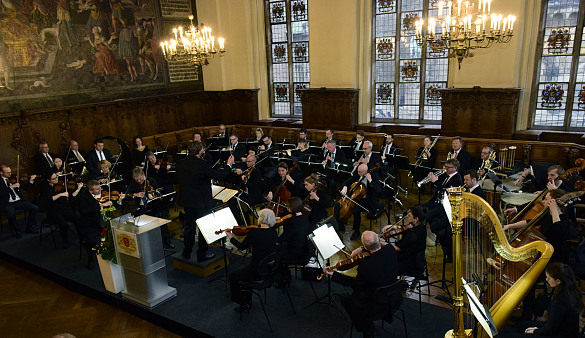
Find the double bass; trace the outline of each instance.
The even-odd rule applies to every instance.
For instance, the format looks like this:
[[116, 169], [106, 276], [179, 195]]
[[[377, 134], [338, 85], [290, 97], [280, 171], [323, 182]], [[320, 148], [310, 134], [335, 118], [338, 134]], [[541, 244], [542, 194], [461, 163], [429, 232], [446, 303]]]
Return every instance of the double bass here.
[[[363, 183], [362, 180], [365, 175], [364, 176], [360, 176], [359, 180], [351, 185], [350, 189], [346, 195], [342, 197], [340, 201], [339, 200], [340, 205], [339, 220], [343, 221], [347, 221], [350, 217], [356, 204], [355, 202], [359, 202], [366, 194], [366, 187]], [[375, 167], [370, 169], [367, 173], [372, 173], [380, 168], [380, 164], [378, 162]]]

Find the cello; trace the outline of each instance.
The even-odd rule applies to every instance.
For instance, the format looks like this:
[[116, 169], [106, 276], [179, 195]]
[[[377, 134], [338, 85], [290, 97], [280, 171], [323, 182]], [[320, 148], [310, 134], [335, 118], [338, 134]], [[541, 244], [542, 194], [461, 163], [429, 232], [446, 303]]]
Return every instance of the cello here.
[[287, 175], [291, 173], [298, 167], [298, 163], [296, 161], [291, 168], [287, 168], [286, 164], [283, 164], [284, 166], [279, 165], [278, 170], [282, 169], [286, 169], [286, 174], [283, 178], [281, 175], [282, 180], [280, 184], [272, 192], [272, 199], [268, 204], [266, 208], [271, 209], [274, 213], [276, 217], [282, 217], [287, 207], [285, 203], [291, 196], [291, 192], [286, 186], [287, 179]]
[[[538, 196], [523, 209], [516, 214], [508, 223], [515, 223], [519, 221], [526, 220], [530, 220], [536, 217], [545, 208], [542, 202], [548, 192], [548, 188], [544, 188]], [[575, 167], [567, 170], [557, 177], [554, 182], [561, 180], [566, 181], [570, 177], [577, 174], [581, 171], [585, 170], [585, 159], [580, 158], [575, 161]]]
[[[360, 176], [359, 181], [352, 183], [351, 187], [347, 194], [341, 198], [339, 202], [340, 204], [339, 220], [344, 221], [348, 221], [352, 213], [357, 201], [360, 201], [366, 194], [366, 186], [361, 182], [364, 176]], [[375, 167], [370, 169], [367, 173], [372, 173], [380, 168], [380, 163], [377, 163]]]

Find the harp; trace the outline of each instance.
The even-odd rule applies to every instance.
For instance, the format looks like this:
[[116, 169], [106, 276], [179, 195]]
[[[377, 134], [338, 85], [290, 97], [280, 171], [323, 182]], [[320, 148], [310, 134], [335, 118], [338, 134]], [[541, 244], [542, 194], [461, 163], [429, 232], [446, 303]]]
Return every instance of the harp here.
[[[465, 330], [465, 317], [470, 318], [466, 313], [466, 306], [462, 288], [462, 277], [469, 281], [473, 280], [482, 285], [476, 295], [489, 310], [498, 331], [503, 327], [515, 308], [520, 304], [548, 263], [553, 252], [553, 246], [542, 240], [536, 240], [519, 247], [512, 247], [503, 231], [502, 226], [496, 213], [486, 201], [473, 194], [463, 192], [463, 188], [450, 188], [448, 191], [451, 208], [454, 258], [454, 279], [455, 291], [453, 300], [454, 312], [454, 329], [446, 333], [445, 337], [469, 337], [471, 330]], [[478, 330], [478, 337], [489, 337], [484, 330]], [[473, 322], [469, 319], [468, 326]]]

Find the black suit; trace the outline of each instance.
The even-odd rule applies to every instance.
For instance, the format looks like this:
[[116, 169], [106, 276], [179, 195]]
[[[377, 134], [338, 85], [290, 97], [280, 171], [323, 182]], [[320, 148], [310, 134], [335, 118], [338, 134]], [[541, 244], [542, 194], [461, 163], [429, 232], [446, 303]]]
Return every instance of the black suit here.
[[[100, 175], [101, 175], [101, 173], [98, 167], [98, 164], [100, 161], [96, 152], [95, 149], [94, 149], [87, 154], [86, 160], [86, 164], [87, 168], [90, 173], [91, 177], [94, 178]], [[112, 162], [112, 156], [111, 152], [107, 149], [104, 148], [103, 151], [104, 156], [107, 161]]]
[[[46, 158], [44, 154], [42, 153], [38, 153], [40, 154], [35, 155], [34, 159], [35, 165], [35, 173], [41, 175], [45, 177], [49, 174], [53, 173], [53, 171], [54, 163]], [[51, 158], [54, 162], [54, 160], [57, 156], [57, 155], [49, 152], [48, 154]]]
[[[471, 193], [476, 195], [484, 199], [484, 200], [488, 200], [486, 199], [486, 195], [485, 193], [481, 187], [482, 186], [477, 186]], [[469, 193], [469, 189], [465, 189], [468, 191]]]
[[[185, 208], [184, 228], [184, 246], [183, 255], [189, 258], [195, 241], [196, 225], [196, 220], [208, 214], [213, 204], [210, 179], [223, 180], [229, 175], [231, 171], [228, 166], [223, 165], [218, 172], [212, 168], [207, 161], [201, 159], [193, 154], [190, 154], [187, 158], [180, 161], [176, 164], [176, 177], [180, 187], [180, 204]], [[206, 254], [208, 246], [201, 232], [199, 234], [197, 255], [199, 259], [203, 258]]]
[[[369, 157], [369, 161], [367, 162], [368, 170], [370, 170], [374, 168], [379, 164], [381, 165], [382, 163], [381, 157], [379, 153], [371, 152]], [[373, 171], [372, 174], [378, 176], [377, 171]], [[364, 162], [367, 158], [367, 157], [364, 153]]]
[[244, 144], [238, 143], [237, 144], [234, 150], [231, 151], [236, 161], [240, 161], [247, 156], [246, 146]]
[[398, 270], [397, 253], [392, 245], [385, 245], [375, 252], [366, 260], [359, 265], [357, 269], [357, 276], [354, 278], [335, 272], [332, 277], [332, 281], [353, 288], [353, 294], [342, 296], [341, 302], [348, 313], [357, 330], [364, 331], [367, 327], [366, 317], [374, 303], [375, 299], [373, 299], [374, 293], [377, 288], [390, 285], [397, 281]]
[[[77, 162], [79, 161], [75, 154], [73, 150], [69, 150], [63, 157], [65, 163], [70, 163]], [[87, 161], [87, 154], [81, 150], [78, 150], [78, 153], [83, 157], [84, 161]]]
[[452, 244], [451, 227], [444, 209], [440, 202], [446, 189], [452, 187], [457, 187], [462, 185], [462, 179], [457, 171], [451, 178], [445, 173], [439, 177], [437, 181], [434, 183], [436, 191], [435, 194], [430, 201], [422, 205], [423, 207], [428, 209], [425, 219], [428, 220], [432, 232], [436, 234], [442, 246], [444, 254], [448, 257], [452, 257]]
[[326, 152], [324, 157], [323, 160], [325, 160], [328, 156], [333, 157], [333, 164], [331, 160], [327, 160], [326, 167], [331, 168], [335, 168], [335, 167], [334, 163], [347, 164], [347, 160], [343, 151], [341, 151], [337, 146], [334, 154], [332, 154], [328, 151]]
[[[29, 212], [27, 228], [28, 230], [35, 231], [37, 227], [37, 222], [36, 218], [38, 207], [25, 199], [20, 188], [10, 189], [3, 176], [1, 177], [0, 188], [0, 207], [4, 214], [7, 218], [9, 223], [17, 236], [20, 236], [21, 230], [16, 225], [16, 215], [17, 211], [23, 210]], [[10, 202], [11, 194], [11, 190], [14, 190], [14, 195], [21, 198], [17, 201]], [[32, 187], [32, 183], [24, 184], [21, 182], [22, 189], [28, 189]]]
[[458, 172], [464, 174], [467, 170], [471, 168], [471, 157], [469, 153], [463, 148], [461, 148], [458, 153], [456, 159], [459, 161], [460, 165]]
[[366, 140], [361, 140], [363, 141], [359, 142], [359, 147], [357, 146], [358, 144], [358, 142], [356, 138], [354, 138], [349, 142], [348, 146], [350, 146], [351, 147], [353, 151], [362, 150], [363, 150], [363, 144], [365, 141]]
[[[365, 207], [371, 212], [373, 212], [384, 207], [379, 201], [382, 191], [382, 187], [380, 181], [373, 176], [372, 177], [372, 181], [366, 183], [366, 194], [364, 198], [359, 201], [359, 204]], [[364, 209], [356, 205], [353, 209], [353, 230], [359, 232], [361, 224], [361, 213]], [[350, 195], [351, 185], [356, 182], [363, 178], [356, 174], [345, 181], [342, 185], [347, 188], [347, 194]]]
[[[427, 160], [421, 160], [421, 166], [429, 167], [432, 168], [436, 168], [437, 151], [435, 148], [431, 148], [429, 152], [431, 156], [427, 156]], [[417, 152], [417, 160], [421, 157], [424, 147], [420, 147]]]
[[87, 188], [82, 188], [77, 197], [78, 210], [80, 215], [80, 221], [77, 228], [81, 243], [81, 245], [85, 248], [88, 255], [88, 263], [93, 261], [94, 254], [92, 251], [92, 247], [96, 245], [99, 239], [104, 226], [104, 221], [100, 211], [101, 209], [100, 204], [89, 191]]

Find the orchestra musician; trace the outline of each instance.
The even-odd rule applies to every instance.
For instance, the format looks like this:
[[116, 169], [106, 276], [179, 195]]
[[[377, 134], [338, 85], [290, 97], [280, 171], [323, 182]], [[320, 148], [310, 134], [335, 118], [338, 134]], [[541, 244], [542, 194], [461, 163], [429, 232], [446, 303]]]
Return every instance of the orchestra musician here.
[[[325, 188], [319, 188], [319, 178], [317, 174], [313, 173], [305, 178], [304, 181], [297, 181], [296, 189], [298, 193], [298, 197], [301, 198], [304, 203], [310, 205], [311, 211], [308, 216], [309, 222], [311, 224], [311, 228], [316, 228], [317, 223], [328, 217], [327, 210], [330, 204], [330, 199]], [[299, 184], [303, 182], [301, 187]]]
[[[297, 260], [303, 256], [309, 243], [307, 237], [311, 231], [308, 217], [302, 213], [303, 205], [303, 201], [298, 197], [291, 197], [286, 202], [288, 211], [291, 215], [291, 217], [284, 220], [283, 230], [277, 241], [278, 246], [277, 249], [280, 255], [281, 261], [285, 261], [288, 262]], [[283, 271], [287, 276], [285, 280], [290, 281], [290, 272], [285, 264]], [[287, 275], [286, 271], [289, 271]]]
[[[124, 195], [125, 196], [120, 196], [119, 202], [125, 200], [125, 197], [132, 197], [134, 202], [133, 216], [147, 215], [157, 217], [161, 217], [163, 212], [163, 204], [161, 198], [155, 198], [161, 194], [158, 182], [151, 176], [146, 177], [145, 172], [140, 168], [134, 168], [132, 171], [132, 176], [133, 180], [130, 182]], [[175, 247], [171, 240], [167, 225], [160, 226], [163, 243], [166, 247], [171, 248]]]
[[308, 162], [312, 153], [309, 150], [309, 145], [307, 140], [303, 138], [299, 138], [297, 142], [297, 148], [295, 149], [290, 149], [286, 151], [293, 161], [294, 162], [302, 161], [303, 162]]
[[146, 159], [146, 154], [150, 151], [148, 146], [144, 145], [142, 137], [138, 136], [137, 136], [135, 137], [134, 138], [134, 147], [132, 150], [131, 154], [131, 158], [133, 166], [138, 167], [143, 167], [145, 163]]
[[219, 131], [216, 135], [215, 133], [215, 137], [224, 138], [226, 138], [228, 136], [226, 132], [226, 127], [223, 123], [219, 125]]
[[[202, 143], [204, 151], [203, 152], [202, 158], [204, 159], [211, 165], [215, 164], [214, 158], [210, 152], [204, 150], [207, 148], [206, 142], [202, 139], [202, 133], [198, 131], [194, 131], [191, 143], [196, 141]], [[185, 150], [189, 151], [188, 150], [188, 145], [185, 145]]]
[[299, 134], [299, 139], [303, 139], [307, 140], [307, 144], [309, 145], [309, 143], [313, 141], [308, 138], [308, 130], [304, 127], [300, 129]]
[[381, 156], [377, 153], [372, 152], [373, 146], [372, 141], [363, 141], [363, 155], [352, 165], [356, 166], [363, 163], [367, 164], [369, 170], [375, 167], [379, 164], [381, 165], [382, 159], [381, 161]]
[[426, 218], [430, 225], [431, 231], [436, 234], [441, 244], [445, 258], [446, 263], [452, 262], [452, 244], [451, 227], [448, 219], [442, 204], [443, 195], [447, 188], [454, 187], [460, 187], [463, 183], [460, 175], [458, 172], [460, 162], [456, 159], [451, 159], [446, 161], [444, 168], [445, 172], [437, 177], [432, 171], [427, 175], [435, 186], [435, 193], [429, 202], [422, 205], [422, 207], [427, 209]]
[[535, 170], [531, 164], [521, 172], [520, 177], [514, 184], [519, 185], [531, 178], [533, 179], [535, 183], [534, 185], [537, 193], [545, 189], [550, 183], [555, 185], [550, 187], [553, 189], [558, 188], [569, 192], [574, 190], [569, 183], [559, 179], [555, 182], [558, 177], [563, 174], [565, 170], [562, 166], [558, 165], [553, 165], [547, 168], [547, 172], [546, 176], [538, 170]]
[[[295, 181], [289, 173], [289, 168], [286, 162], [279, 162], [277, 165], [277, 175], [273, 176], [271, 180], [268, 183], [268, 187], [269, 191], [266, 197], [268, 201], [272, 201], [274, 199], [279, 197], [274, 195], [280, 189], [279, 194], [283, 192], [283, 189], [287, 189], [291, 196], [296, 196]], [[274, 200], [275, 204], [276, 203], [284, 205], [286, 202], [286, 200]]]
[[466, 190], [466, 192], [472, 193], [486, 200], [486, 195], [485, 193], [478, 182], [479, 177], [477, 171], [472, 169], [469, 169], [466, 173], [465, 171], [463, 178]]
[[485, 175], [487, 171], [485, 168], [494, 169], [496, 168], [496, 161], [490, 158], [491, 155], [493, 151], [491, 147], [486, 146], [482, 148], [482, 150], [480, 154], [480, 160], [476, 163], [474, 164], [472, 169], [476, 170], [480, 179]]
[[[195, 242], [196, 226], [196, 220], [208, 214], [213, 204], [211, 188], [211, 179], [222, 180], [226, 178], [231, 172], [231, 167], [234, 162], [234, 157], [230, 155], [226, 165], [222, 165], [218, 170], [213, 169], [208, 162], [201, 158], [204, 149], [201, 142], [193, 141], [189, 147], [189, 156], [185, 159], [178, 161], [176, 165], [176, 177], [180, 187], [180, 202], [185, 209], [184, 228], [184, 248], [181, 255], [185, 258], [189, 260]], [[213, 258], [215, 255], [207, 252], [208, 246], [202, 232], [199, 231], [197, 257], [198, 262]]]
[[344, 153], [337, 148], [336, 144], [337, 144], [335, 140], [329, 140], [325, 142], [326, 146], [326, 151], [322, 163], [325, 167], [332, 168], [336, 168], [336, 163], [342, 164], [346, 164], [347, 162], [346, 158]]
[[248, 233], [242, 242], [233, 237], [232, 231], [227, 230], [225, 232], [231, 243], [240, 250], [244, 250], [251, 247], [252, 257], [250, 264], [244, 268], [240, 270], [232, 272], [229, 277], [231, 296], [231, 300], [239, 305], [235, 310], [239, 312], [249, 310], [252, 295], [251, 290], [243, 287], [239, 283], [239, 281], [250, 281], [257, 280], [260, 276], [258, 272], [259, 263], [266, 257], [271, 254], [276, 252], [277, 233], [273, 227], [276, 221], [273, 211], [269, 209], [261, 209], [258, 214], [258, 227], [250, 229]]
[[[367, 209], [371, 212], [374, 212], [379, 209], [382, 209], [383, 207], [379, 200], [382, 192], [382, 187], [378, 179], [374, 179], [375, 175], [368, 172], [368, 166], [365, 164], [360, 164], [357, 169], [357, 173], [343, 182], [341, 193], [343, 197], [347, 194], [353, 183], [364, 184], [366, 187], [366, 194], [358, 203]], [[354, 240], [360, 237], [361, 216], [362, 218], [361, 212], [365, 210], [361, 207], [356, 205], [353, 209], [353, 233], [350, 239]]]
[[52, 169], [52, 172], [56, 173], [57, 175], [61, 175], [64, 173], [65, 167], [64, 169], [64, 164], [61, 158], [60, 157], [56, 157], [52, 160], [54, 161], [54, 165]]
[[112, 165], [109, 161], [105, 160], [103, 160], [98, 163], [99, 172], [100, 174], [93, 178], [96, 180], [101, 184], [105, 184], [108, 183], [108, 179], [112, 180], [116, 178], [117, 177], [116, 173], [112, 170], [111, 169]]
[[365, 231], [361, 237], [363, 246], [353, 251], [351, 255], [353, 257], [366, 252], [370, 254], [368, 258], [358, 265], [356, 278], [350, 277], [334, 271], [332, 267], [326, 267], [324, 270], [327, 275], [331, 276], [331, 280], [345, 286], [353, 288], [353, 294], [349, 295], [343, 295], [341, 299], [342, 304], [349, 315], [358, 332], [363, 332], [364, 337], [373, 337], [373, 324], [365, 318], [368, 309], [375, 301], [373, 298], [375, 290], [380, 287], [391, 285], [396, 282], [398, 273], [398, 264], [396, 251], [392, 245], [387, 245], [381, 242], [377, 234], [371, 231]]
[[35, 165], [35, 173], [41, 175], [45, 176], [53, 172], [54, 163], [54, 159], [57, 155], [49, 152], [49, 145], [45, 142], [41, 142], [39, 145], [40, 154], [35, 155], [34, 159]]
[[2, 180], [2, 184], [0, 184], [0, 207], [8, 220], [8, 222], [12, 229], [16, 238], [22, 238], [22, 232], [18, 227], [16, 221], [16, 215], [18, 211], [23, 211], [28, 212], [26, 232], [33, 234], [38, 234], [39, 232], [37, 221], [38, 206], [26, 200], [22, 192], [23, 188], [25, 190], [32, 188], [36, 175], [31, 175], [28, 183], [24, 182], [23, 180], [12, 183], [10, 180], [12, 175], [12, 172], [10, 167], [6, 165], [0, 165]]
[[277, 143], [276, 145], [273, 141], [270, 135], [263, 135], [262, 140], [262, 144], [259, 145], [258, 148], [261, 152], [259, 156], [262, 158], [263, 157], [269, 156], [270, 157], [274, 156], [274, 151], [276, 150], [280, 150], [280, 148]]
[[77, 162], [85, 162], [87, 156], [84, 151], [79, 149], [79, 145], [77, 141], [75, 140], [71, 140], [70, 143], [70, 149], [66, 155], [64, 156], [66, 164]]
[[[417, 159], [420, 159], [420, 165], [431, 168], [435, 168], [436, 164], [437, 154], [437, 150], [433, 146], [431, 149], [432, 141], [432, 137], [427, 135], [423, 140], [423, 146], [418, 149], [417, 154]], [[414, 178], [418, 181], [420, 178]], [[424, 151], [424, 156], [423, 154]]]
[[363, 130], [357, 130], [356, 133], [355, 137], [350, 141], [348, 145], [350, 146], [354, 155], [351, 160], [356, 160], [356, 156], [357, 151], [359, 151], [363, 150], [364, 136], [365, 134]]
[[[263, 167], [260, 165], [256, 165], [258, 159], [256, 155], [248, 155], [245, 161], [247, 167], [243, 170], [239, 168], [235, 169], [235, 173], [241, 183], [240, 182], [241, 189], [245, 192], [239, 196], [241, 200], [242, 200], [252, 207], [265, 201], [263, 196], [265, 189], [265, 183], [263, 180]], [[233, 207], [230, 205], [235, 216], [240, 214], [236, 204], [233, 203]], [[250, 216], [248, 210], [244, 210], [245, 216], [248, 219], [245, 224], [252, 224], [249, 222]], [[229, 199], [231, 203], [232, 200], [235, 202], [235, 199]]]
[[[545, 236], [546, 240], [553, 246], [554, 250], [553, 254], [550, 260], [552, 262], [559, 262], [568, 263], [568, 247], [566, 241], [571, 239], [571, 226], [569, 222], [569, 217], [564, 206], [558, 204], [556, 200], [566, 194], [566, 191], [559, 189], [550, 189], [547, 193], [543, 202], [544, 206], [549, 206], [549, 211], [538, 224], [541, 226], [539, 231]], [[522, 220], [517, 222], [505, 225], [502, 230], [523, 228], [527, 223], [527, 220]], [[517, 209], [505, 209], [505, 215], [513, 215]]]
[[471, 159], [470, 155], [463, 147], [463, 142], [461, 136], [455, 136], [452, 140], [452, 151], [449, 153], [448, 158], [455, 159], [459, 160], [459, 172], [466, 172], [470, 167], [470, 163]]
[[69, 227], [68, 223], [72, 223], [76, 227], [79, 220], [79, 215], [72, 210], [70, 199], [74, 199], [79, 193], [84, 183], [78, 182], [75, 190], [71, 191], [66, 190], [67, 182], [62, 182], [64, 185], [59, 186], [59, 179], [57, 173], [53, 173], [48, 176], [46, 180], [41, 186], [41, 194], [40, 201], [47, 213], [47, 219], [59, 226], [59, 227], [64, 249], [69, 247], [68, 232]]
[[334, 138], [334, 130], [330, 128], [329, 128], [325, 130], [325, 132], [326, 138], [322, 141], [322, 145], [321, 147], [323, 150], [323, 157], [327, 157], [326, 156], [328, 150], [327, 145], [329, 141], [334, 141], [336, 145], [340, 142], [335, 139]]
[[[422, 207], [417, 205], [409, 208], [404, 221], [405, 225], [411, 225], [414, 227], [401, 233], [402, 238], [392, 245], [393, 245], [397, 253], [398, 265], [398, 274], [411, 276], [422, 272], [417, 267], [417, 256], [426, 250], [426, 242], [427, 232], [425, 224], [424, 226], [425, 215]], [[393, 225], [387, 225], [382, 229], [382, 233], [392, 229]]]
[[159, 164], [155, 154], [150, 151], [146, 153], [146, 159], [147, 161], [144, 165], [143, 170], [158, 183], [159, 186], [163, 188], [163, 193], [167, 193], [172, 191], [172, 185], [169, 190], [169, 177], [168, 171], [171, 170], [171, 166], [168, 162], [166, 165]]
[[104, 202], [100, 202], [102, 188], [97, 180], [91, 180], [86, 183], [86, 188], [82, 188], [77, 197], [77, 201], [80, 218], [77, 229], [80, 237], [81, 244], [85, 249], [88, 257], [88, 261], [86, 267], [91, 270], [95, 267], [96, 263], [95, 253], [91, 250], [98, 242], [104, 227], [104, 220], [100, 212], [102, 208], [111, 207], [113, 203], [110, 199]]
[[104, 141], [101, 139], [97, 139], [94, 143], [94, 150], [88, 153], [86, 160], [87, 160], [86, 165], [89, 172], [92, 178], [94, 178], [100, 175], [100, 170], [98, 166], [98, 162], [105, 160], [112, 162], [112, 155], [109, 150], [104, 148]]
[[229, 148], [231, 153], [237, 161], [242, 161], [243, 163], [246, 159], [246, 146], [243, 144], [239, 144], [238, 140], [238, 136], [235, 134], [231, 134], [230, 137], [230, 146]]
[[250, 144], [250, 147], [257, 147], [263, 144], [262, 139], [264, 134], [262, 128], [255, 128], [254, 130], [254, 134], [255, 144], [253, 143]]
[[399, 149], [394, 142], [394, 133], [389, 133], [385, 135], [385, 143], [381, 150], [381, 159], [384, 171], [392, 175], [396, 174], [396, 164], [394, 160], [395, 157], [399, 151]]

